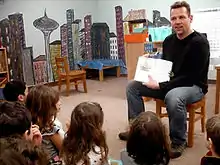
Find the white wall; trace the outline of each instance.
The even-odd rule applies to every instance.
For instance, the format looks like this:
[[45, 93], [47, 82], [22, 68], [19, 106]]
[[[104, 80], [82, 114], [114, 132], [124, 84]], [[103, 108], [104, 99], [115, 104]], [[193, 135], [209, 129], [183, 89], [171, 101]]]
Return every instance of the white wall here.
[[[17, 12], [19, 12], [23, 13], [25, 29], [26, 45], [29, 46], [33, 46], [34, 57], [39, 56], [37, 55], [45, 54], [44, 47], [44, 41], [42, 32], [36, 29], [33, 25], [33, 21], [38, 18], [43, 16], [44, 14], [44, 9], [46, 8], [47, 13], [48, 17], [53, 19], [55, 20], [61, 25], [66, 22], [66, 10], [71, 8], [75, 10], [75, 19], [82, 19], [82, 23], [85, 15], [90, 14], [92, 14], [92, 20], [96, 22], [97, 16], [96, 17], [97, 10], [94, 8], [98, 5], [96, 0], [5, 0], [4, 4], [0, 6], [0, 20], [6, 18], [10, 14]], [[51, 35], [51, 41], [55, 40], [60, 39], [60, 28], [57, 28]]]
[[[169, 19], [169, 13], [170, 5], [177, 0], [98, 0], [98, 8], [99, 12], [98, 17], [97, 19], [101, 22], [106, 22], [109, 26], [111, 31], [115, 32], [116, 31], [115, 22], [115, 6], [120, 5], [122, 6], [123, 10], [123, 19], [131, 9], [146, 9], [147, 17], [151, 22], [152, 20], [153, 14], [153, 10], [158, 10], [161, 12], [161, 16], [165, 17]], [[199, 0], [201, 1], [193, 0], [187, 0], [187, 2], [191, 5], [192, 11], [202, 8], [216, 7], [220, 7], [220, 0]]]

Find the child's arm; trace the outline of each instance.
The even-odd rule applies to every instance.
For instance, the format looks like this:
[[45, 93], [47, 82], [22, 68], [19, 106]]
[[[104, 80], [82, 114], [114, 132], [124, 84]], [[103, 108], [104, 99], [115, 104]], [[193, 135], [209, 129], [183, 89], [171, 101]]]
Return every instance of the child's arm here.
[[59, 151], [61, 151], [63, 140], [62, 136], [58, 133], [56, 133], [54, 134], [49, 137], [50, 139]]

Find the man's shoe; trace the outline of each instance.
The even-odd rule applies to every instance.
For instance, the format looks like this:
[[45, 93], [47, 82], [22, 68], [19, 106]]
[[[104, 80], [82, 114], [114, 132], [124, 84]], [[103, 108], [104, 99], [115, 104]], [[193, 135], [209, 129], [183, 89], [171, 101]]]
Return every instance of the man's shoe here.
[[119, 135], [118, 135], [121, 141], [122, 140], [127, 141], [128, 140], [129, 132], [121, 132], [123, 133], [119, 133]]
[[175, 144], [172, 143], [171, 145], [171, 149], [170, 158], [173, 159], [180, 157], [186, 148], [187, 147], [187, 143], [186, 142], [184, 143], [179, 145]]

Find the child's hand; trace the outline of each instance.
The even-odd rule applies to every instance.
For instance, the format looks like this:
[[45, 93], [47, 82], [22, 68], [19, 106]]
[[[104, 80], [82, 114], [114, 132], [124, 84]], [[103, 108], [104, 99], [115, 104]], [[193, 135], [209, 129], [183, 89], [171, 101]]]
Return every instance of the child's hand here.
[[32, 140], [34, 144], [38, 146], [41, 145], [42, 141], [42, 136], [39, 129], [39, 126], [35, 125], [32, 125], [33, 140]]
[[69, 119], [66, 123], [66, 129], [68, 130], [70, 127], [70, 123]]

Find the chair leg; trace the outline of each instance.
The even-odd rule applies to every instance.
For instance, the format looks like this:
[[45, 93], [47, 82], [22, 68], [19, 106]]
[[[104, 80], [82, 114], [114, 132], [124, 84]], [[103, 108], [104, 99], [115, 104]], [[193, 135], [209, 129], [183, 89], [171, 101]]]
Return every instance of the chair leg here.
[[66, 78], [66, 95], [69, 96], [70, 88], [70, 79], [68, 78]]
[[61, 83], [62, 79], [60, 77], [58, 80], [58, 89], [60, 93], [61, 89], [61, 85], [62, 81]]
[[159, 104], [159, 103], [156, 102], [156, 113], [161, 119], [161, 114], [162, 108]]
[[205, 104], [202, 108], [201, 106], [201, 129], [204, 134], [205, 131], [205, 121], [206, 117]]
[[76, 91], [78, 91], [78, 86], [77, 81], [74, 81]]
[[84, 76], [83, 81], [84, 92], [87, 93], [87, 89], [86, 76], [85, 78]]
[[194, 125], [195, 117], [195, 113], [194, 109], [189, 109], [189, 121], [188, 136], [188, 147], [192, 148], [191, 147], [193, 146], [194, 140], [193, 135], [194, 137]]

